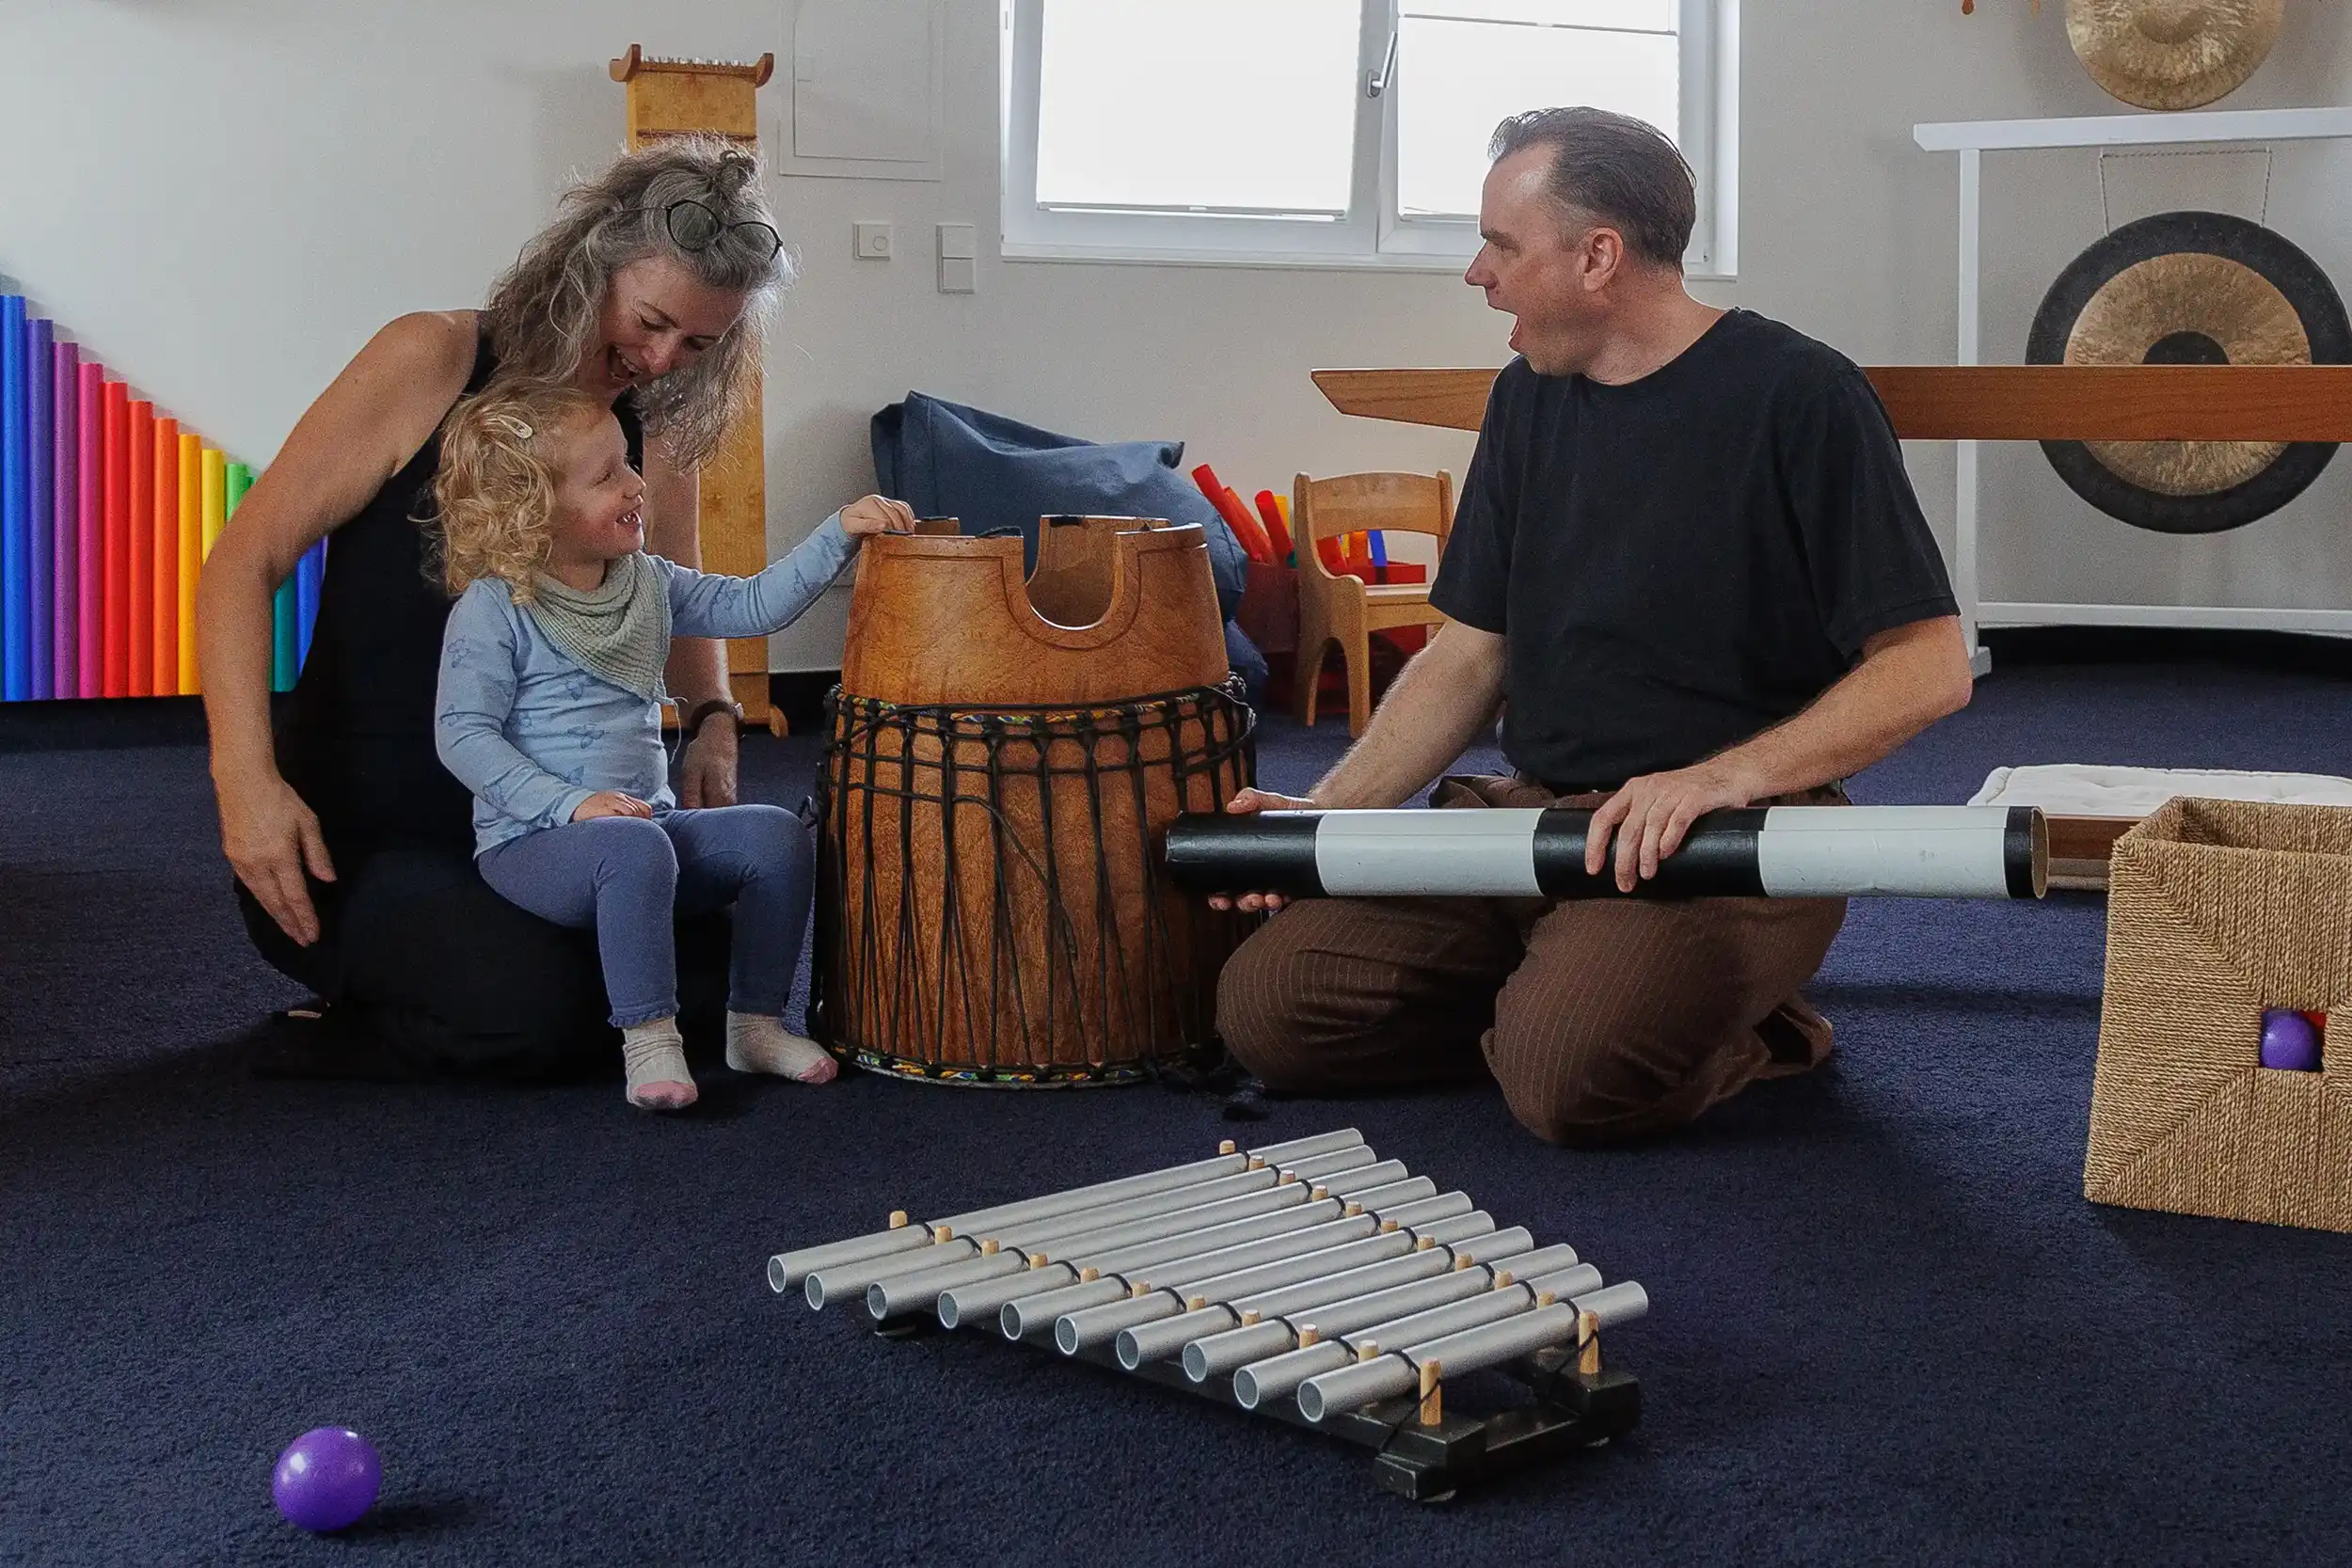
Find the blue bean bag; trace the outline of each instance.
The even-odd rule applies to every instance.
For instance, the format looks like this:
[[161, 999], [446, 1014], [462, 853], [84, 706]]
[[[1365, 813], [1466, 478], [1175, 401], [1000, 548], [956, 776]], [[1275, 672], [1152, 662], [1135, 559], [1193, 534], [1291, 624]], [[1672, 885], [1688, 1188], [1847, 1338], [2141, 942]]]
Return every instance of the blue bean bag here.
[[1184, 450], [1182, 441], [1092, 442], [1031, 427], [998, 415], [913, 392], [903, 402], [882, 408], [871, 420], [872, 453], [882, 493], [907, 502], [920, 516], [958, 516], [966, 534], [1016, 528], [1024, 538], [1026, 566], [1034, 570], [1040, 516], [1077, 515], [1146, 516], [1201, 526], [1207, 543], [1222, 616], [1230, 623], [1246, 585], [1247, 555], [1222, 517], [1179, 467]]

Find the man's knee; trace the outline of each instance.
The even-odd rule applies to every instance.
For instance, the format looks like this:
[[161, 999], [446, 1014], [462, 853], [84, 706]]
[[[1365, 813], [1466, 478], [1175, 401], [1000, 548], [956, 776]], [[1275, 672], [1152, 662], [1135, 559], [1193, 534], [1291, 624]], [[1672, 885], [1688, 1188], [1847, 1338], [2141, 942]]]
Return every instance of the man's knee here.
[[1496, 1075], [1514, 1117], [1543, 1141], [1564, 1147], [1594, 1147], [1618, 1141], [1650, 1129], [1626, 1126], [1625, 1109], [1606, 1090], [1597, 1074], [1572, 1067], [1559, 1073], [1507, 1072], [1499, 1069]]
[[1270, 923], [1244, 941], [1222, 967], [1216, 990], [1216, 1028], [1229, 1052], [1261, 1080], [1275, 1088], [1293, 1086], [1303, 1065], [1295, 1054], [1300, 1037], [1296, 1005], [1308, 978], [1306, 955], [1279, 935], [1279, 923]]
[[1655, 1134], [1688, 1123], [1719, 1096], [1708, 1092], [1681, 1064], [1696, 1054], [1702, 1074], [1726, 1034], [1719, 1019], [1688, 1015], [1661, 997], [1645, 1005], [1581, 1006], [1567, 1013], [1502, 1006], [1486, 1045], [1488, 1064], [1515, 1117], [1538, 1137], [1561, 1147], [1594, 1147]]

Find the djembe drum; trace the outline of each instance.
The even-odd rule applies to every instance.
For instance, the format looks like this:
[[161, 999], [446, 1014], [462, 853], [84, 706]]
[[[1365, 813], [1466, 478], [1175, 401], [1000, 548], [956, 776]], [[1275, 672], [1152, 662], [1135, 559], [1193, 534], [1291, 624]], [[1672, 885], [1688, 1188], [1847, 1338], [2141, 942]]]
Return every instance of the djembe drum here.
[[869, 538], [862, 552], [819, 789], [819, 885], [812, 1032], [850, 1064], [954, 1084], [1032, 1086], [1111, 1083], [1143, 1078], [1210, 1037], [1216, 974], [1242, 933], [1242, 923], [1165, 885], [1158, 868], [1160, 834], [1180, 811], [1216, 811], [1250, 780], [1250, 714], [1231, 681], [1202, 531], [1131, 518], [1045, 518], [1034, 573], [1024, 581], [1021, 540], [930, 532]]

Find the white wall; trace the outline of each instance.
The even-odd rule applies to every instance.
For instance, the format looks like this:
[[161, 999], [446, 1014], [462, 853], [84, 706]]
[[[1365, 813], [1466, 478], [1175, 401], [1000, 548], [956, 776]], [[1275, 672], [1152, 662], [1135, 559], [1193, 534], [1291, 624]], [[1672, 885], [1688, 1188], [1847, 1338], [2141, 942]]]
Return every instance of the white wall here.
[[[659, 53], [746, 58], [788, 46], [777, 0], [415, 0], [364, 7], [313, 0], [0, 0], [0, 55], [52, 63], [0, 95], [0, 270], [146, 392], [252, 462], [265, 462], [301, 409], [374, 327], [401, 310], [472, 304], [546, 213], [564, 176], [618, 150], [622, 95], [604, 64], [632, 40]], [[1095, 438], [1177, 436], [1238, 486], [1284, 488], [1293, 471], [1465, 464], [1469, 437], [1339, 417], [1306, 379], [1317, 365], [1499, 363], [1508, 323], [1449, 276], [1002, 262], [992, 255], [996, 211], [995, 0], [950, 0], [946, 179], [934, 183], [779, 179], [773, 196], [805, 267], [769, 359], [770, 543], [781, 551], [827, 510], [871, 485], [866, 418], [914, 388]], [[1945, 0], [1746, 0], [1741, 279], [1713, 295], [1779, 315], [1867, 362], [1944, 362], [1952, 356], [1953, 168], [1910, 144], [1913, 121], [2112, 109], [2066, 52], [2059, 7], [1989, 0], [1969, 19]], [[2218, 540], [2167, 541], [2109, 522], [2075, 501], [2028, 448], [1989, 461], [1990, 595], [2234, 597], [2296, 603], [2352, 603], [2352, 560], [2332, 543], [2352, 480], [2347, 459], [2288, 513]], [[2090, 153], [1996, 157], [1987, 198], [1988, 356], [2016, 358], [2041, 291], [2100, 229], [2098, 163]], [[2231, 106], [2343, 102], [2351, 26], [2341, 7], [2296, 7], [2287, 41]], [[2270, 220], [2351, 280], [2352, 219], [2325, 198], [2345, 172], [2341, 150], [2282, 150], [2270, 181]], [[2230, 205], [2251, 190], [2242, 164], [2205, 159], [2109, 174], [2140, 205]], [[933, 288], [931, 225], [973, 221], [983, 237], [977, 294], [944, 297]], [[836, 663], [838, 596], [776, 641], [779, 669]], [[1950, 515], [1948, 449], [1916, 448], [1913, 466], [1940, 529]], [[850, 223], [878, 217], [898, 225], [897, 261], [852, 261]], [[762, 89], [771, 130], [783, 83]]]

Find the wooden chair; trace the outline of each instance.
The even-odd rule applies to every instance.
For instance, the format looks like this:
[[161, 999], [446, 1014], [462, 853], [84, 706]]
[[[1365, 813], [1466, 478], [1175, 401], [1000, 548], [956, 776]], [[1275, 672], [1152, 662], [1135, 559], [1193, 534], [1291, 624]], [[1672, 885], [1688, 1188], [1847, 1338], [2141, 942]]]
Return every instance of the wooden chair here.
[[1433, 534], [1441, 557], [1454, 515], [1452, 475], [1442, 469], [1434, 476], [1401, 473], [1363, 473], [1316, 480], [1301, 473], [1295, 480], [1293, 530], [1298, 562], [1299, 637], [1295, 659], [1295, 712], [1304, 725], [1314, 724], [1320, 673], [1327, 645], [1337, 642], [1347, 680], [1350, 736], [1362, 735], [1372, 714], [1370, 634], [1382, 629], [1438, 625], [1444, 617], [1428, 604], [1428, 584], [1375, 585], [1327, 569], [1316, 543], [1366, 530]]

